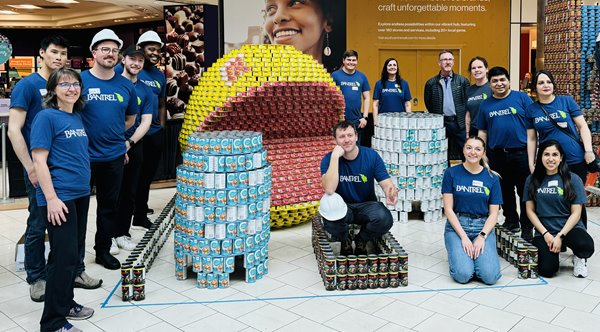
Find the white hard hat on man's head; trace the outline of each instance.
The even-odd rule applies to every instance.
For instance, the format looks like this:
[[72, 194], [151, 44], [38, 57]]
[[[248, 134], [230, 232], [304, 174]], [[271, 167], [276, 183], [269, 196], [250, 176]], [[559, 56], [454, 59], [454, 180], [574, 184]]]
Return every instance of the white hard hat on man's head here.
[[94, 35], [90, 45], [90, 51], [93, 51], [94, 46], [99, 42], [108, 40], [116, 42], [118, 44], [118, 48], [121, 49], [123, 45], [123, 41], [119, 38], [113, 30], [109, 29], [103, 29]]
[[150, 30], [145, 32], [140, 36], [138, 40], [137, 45], [140, 45], [146, 43], [156, 43], [160, 44], [161, 48], [164, 45], [158, 34], [154, 31]]
[[342, 219], [346, 216], [347, 212], [347, 206], [342, 197], [338, 193], [334, 193], [330, 195], [326, 194], [321, 198], [319, 208], [319, 212], [322, 217], [330, 221], [334, 221]]

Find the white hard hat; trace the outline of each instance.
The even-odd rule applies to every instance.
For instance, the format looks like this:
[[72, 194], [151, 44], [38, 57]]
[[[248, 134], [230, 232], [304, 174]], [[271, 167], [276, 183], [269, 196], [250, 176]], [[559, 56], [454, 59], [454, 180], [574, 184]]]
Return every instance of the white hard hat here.
[[123, 46], [123, 41], [117, 36], [113, 30], [109, 29], [104, 29], [95, 34], [90, 45], [90, 51], [92, 51], [94, 46], [98, 43], [102, 41], [108, 40], [113, 41], [117, 43], [119, 49]]
[[145, 32], [140, 36], [138, 40], [137, 45], [142, 45], [140, 44], [152, 42], [153, 43], [157, 43], [161, 45], [161, 47], [164, 45], [159, 36], [155, 31], [150, 30]]
[[336, 193], [330, 195], [326, 194], [321, 198], [319, 208], [319, 212], [322, 217], [330, 221], [334, 221], [339, 220], [345, 217], [348, 209], [346, 204], [341, 196]]

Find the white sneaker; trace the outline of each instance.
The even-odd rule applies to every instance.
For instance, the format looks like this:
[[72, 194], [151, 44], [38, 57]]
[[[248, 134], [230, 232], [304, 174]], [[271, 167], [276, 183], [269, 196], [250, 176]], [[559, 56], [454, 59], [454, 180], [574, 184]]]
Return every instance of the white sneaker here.
[[573, 256], [573, 266], [574, 264], [573, 274], [575, 277], [582, 278], [586, 278], [588, 275], [588, 269], [586, 263], [586, 259], [577, 257], [578, 256]]
[[136, 243], [132, 242], [130, 237], [126, 236], [120, 236], [115, 239], [118, 246], [118, 248], [130, 251], [134, 250], [136, 247]]
[[119, 247], [115, 238], [112, 238], [112, 242], [111, 244], [110, 251], [109, 251], [111, 255], [118, 255], [119, 253]]

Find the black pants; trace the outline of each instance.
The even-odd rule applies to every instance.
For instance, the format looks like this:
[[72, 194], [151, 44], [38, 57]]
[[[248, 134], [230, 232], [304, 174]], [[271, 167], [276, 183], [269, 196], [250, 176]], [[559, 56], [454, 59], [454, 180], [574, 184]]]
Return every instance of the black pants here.
[[[524, 231], [531, 231], [533, 227], [526, 214], [525, 204], [522, 200], [525, 181], [529, 174], [528, 157], [526, 151], [515, 151], [511, 152], [495, 151], [488, 150], [488, 156], [491, 169], [497, 172], [501, 176], [500, 182], [503, 200], [502, 208], [505, 219], [505, 223], [512, 224], [519, 224]], [[515, 195], [515, 187], [519, 197], [520, 215], [517, 211], [517, 199]]]
[[135, 146], [131, 147], [127, 153], [130, 161], [124, 166], [123, 177], [121, 185], [121, 189], [119, 194], [118, 215], [114, 237], [119, 237], [125, 235], [130, 236], [129, 231], [135, 206], [135, 200], [140, 176], [143, 162], [143, 148], [141, 144], [136, 144]]
[[451, 155], [452, 152], [458, 154], [458, 158], [464, 161], [463, 148], [465, 144], [466, 140], [466, 129], [460, 127], [457, 121], [456, 116], [452, 117], [444, 117], [444, 125], [446, 129], [446, 135], [448, 139], [448, 163], [456, 156]]
[[[584, 187], [587, 180], [587, 178], [588, 172], [586, 163], [584, 162], [578, 164], [570, 165], [569, 166], [570, 171], [578, 175], [581, 179], [584, 185]], [[587, 212], [585, 204], [582, 204], [582, 206], [581, 219], [583, 223], [585, 228], [587, 229]]]
[[95, 237], [95, 250], [97, 254], [103, 254], [109, 252], [111, 244], [111, 238], [115, 237], [116, 233], [117, 216], [119, 196], [124, 167], [124, 156], [121, 156], [114, 160], [107, 162], [91, 162], [91, 187], [96, 186], [97, 212], [96, 225], [97, 229]]
[[[557, 253], [550, 252], [549, 248], [542, 236], [537, 236], [532, 239], [532, 244], [538, 248], [538, 275], [545, 277], [552, 277], [559, 271], [559, 254]], [[590, 258], [594, 252], [594, 241], [587, 231], [581, 228], [573, 228], [565, 237], [563, 240], [563, 244], [572, 250], [575, 255], [580, 258]]]
[[146, 135], [143, 140], [143, 162], [139, 179], [135, 201], [134, 221], [137, 220], [145, 220], [148, 207], [149, 192], [151, 184], [159, 164], [164, 147], [164, 129], [161, 129], [152, 135]]
[[67, 221], [56, 227], [47, 220], [47, 206], [40, 207], [40, 212], [46, 220], [50, 246], [50, 251], [47, 269], [47, 278], [44, 308], [41, 320], [41, 331], [53, 331], [59, 329], [67, 322], [66, 317], [75, 303], [74, 300], [73, 283], [76, 276], [76, 271], [80, 263], [80, 250], [85, 248], [85, 242], [89, 204], [89, 195], [72, 200], [64, 202], [69, 211], [66, 215]]
[[342, 241], [348, 238], [349, 224], [357, 224], [362, 226], [360, 231], [356, 236], [365, 241], [381, 236], [387, 233], [393, 224], [393, 219], [390, 211], [380, 202], [369, 201], [361, 203], [352, 203], [348, 204], [348, 210], [346, 215], [343, 219], [336, 221], [330, 221], [323, 218], [325, 230], [331, 234], [334, 239]]

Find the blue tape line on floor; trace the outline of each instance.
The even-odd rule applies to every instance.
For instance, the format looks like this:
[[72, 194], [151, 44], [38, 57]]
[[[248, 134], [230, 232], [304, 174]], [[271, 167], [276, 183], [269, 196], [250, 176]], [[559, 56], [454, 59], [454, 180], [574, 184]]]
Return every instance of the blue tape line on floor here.
[[270, 301], [290, 300], [324, 298], [362, 296], [379, 295], [400, 294], [421, 293], [436, 292], [459, 291], [484, 290], [493, 289], [515, 288], [522, 287], [541, 286], [549, 284], [546, 280], [541, 277], [538, 277], [539, 283], [532, 284], [493, 286], [458, 288], [427, 289], [419, 290], [394, 291], [376, 292], [363, 292], [339, 294], [315, 295], [283, 297], [244, 299], [221, 300], [205, 301], [177, 302], [157, 303], [129, 302], [129, 304], [115, 305], [106, 305], [116, 290], [120, 286], [120, 280], [101, 306], [101, 308], [115, 308], [138, 307], [161, 306], [181, 305], [200, 304], [211, 304], [226, 303], [247, 302]]

